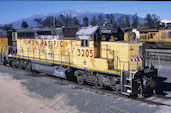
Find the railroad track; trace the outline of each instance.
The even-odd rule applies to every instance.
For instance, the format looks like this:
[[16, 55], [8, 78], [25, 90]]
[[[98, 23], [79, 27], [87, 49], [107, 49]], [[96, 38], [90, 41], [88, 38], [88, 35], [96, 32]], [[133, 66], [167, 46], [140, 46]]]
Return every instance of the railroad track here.
[[[23, 71], [29, 73], [29, 77], [30, 76], [42, 77], [50, 79], [57, 81], [55, 82], [62, 85], [73, 85], [74, 90], [75, 88], [87, 90], [92, 92], [104, 95], [111, 96], [115, 98], [120, 97], [127, 99], [131, 99], [137, 101], [138, 101], [149, 104], [154, 105], [160, 105], [171, 106], [171, 104], [163, 103], [164, 100], [168, 100], [168, 98], [171, 102], [171, 97], [167, 97], [162, 95], [158, 95], [156, 94], [148, 98], [140, 98], [132, 97], [125, 95], [122, 94], [116, 91], [114, 91], [110, 89], [99, 89], [94, 86], [93, 86], [89, 84], [82, 85], [77, 83], [76, 82], [63, 79], [53, 76], [44, 74], [42, 73], [34, 73], [26, 70], [22, 70]], [[15, 69], [19, 70], [22, 71], [20, 70], [22, 69], [15, 68]], [[14, 67], [8, 67], [10, 68], [14, 68]], [[160, 100], [162, 101], [157, 101]], [[150, 99], [151, 98], [153, 99]]]
[[127, 99], [131, 99], [137, 101], [138, 101], [149, 104], [154, 105], [160, 105], [171, 106], [171, 104], [168, 104], [157, 101], [158, 100], [162, 100], [160, 101], [164, 100], [169, 99], [171, 100], [171, 98], [170, 97], [166, 97], [162, 95], [158, 95], [156, 94], [149, 98], [153, 98], [153, 100], [151, 100], [147, 98], [142, 98], [132, 97], [119, 93], [121, 92], [115, 91], [114, 91], [108, 88], [107, 89], [103, 89], [95, 88], [97, 87], [90, 85], [92, 84], [88, 84], [82, 85], [75, 82], [66, 80], [64, 79], [58, 78], [54, 76], [43, 74], [44, 75], [40, 75], [38, 76], [48, 78], [50, 79], [57, 80], [59, 84], [60, 81], [62, 83], [60, 84], [70, 85], [70, 84], [74, 86], [74, 88], [82, 89], [90, 91], [96, 93], [104, 95], [111, 96], [115, 98], [118, 97], [122, 97]]

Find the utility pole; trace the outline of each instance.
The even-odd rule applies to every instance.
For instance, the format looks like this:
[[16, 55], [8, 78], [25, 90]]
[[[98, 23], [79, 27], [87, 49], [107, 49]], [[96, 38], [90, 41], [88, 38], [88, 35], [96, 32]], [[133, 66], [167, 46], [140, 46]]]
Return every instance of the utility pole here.
[[53, 23], [54, 28], [55, 26], [55, 15], [53, 19], [54, 20]]

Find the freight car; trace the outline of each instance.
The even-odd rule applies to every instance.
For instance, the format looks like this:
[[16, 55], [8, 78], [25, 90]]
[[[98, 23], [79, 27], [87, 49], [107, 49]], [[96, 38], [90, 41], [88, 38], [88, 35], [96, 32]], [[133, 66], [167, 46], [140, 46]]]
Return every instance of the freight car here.
[[143, 44], [138, 42], [127, 42], [123, 41], [123, 35], [119, 29], [107, 26], [100, 27], [96, 26], [92, 27], [90, 26], [88, 27], [83, 27], [79, 29], [75, 28], [67, 28], [63, 27], [59, 28], [45, 28], [23, 29], [17, 31], [17, 48], [9, 47], [8, 50], [9, 50], [7, 55], [3, 56], [3, 64], [6, 64], [20, 68], [43, 73], [71, 80], [76, 79], [79, 84], [91, 83], [92, 84], [99, 88], [108, 87], [119, 91], [124, 94], [129, 95], [135, 95], [148, 93], [152, 91], [154, 87], [155, 77], [158, 71], [152, 67], [144, 67], [143, 50]]

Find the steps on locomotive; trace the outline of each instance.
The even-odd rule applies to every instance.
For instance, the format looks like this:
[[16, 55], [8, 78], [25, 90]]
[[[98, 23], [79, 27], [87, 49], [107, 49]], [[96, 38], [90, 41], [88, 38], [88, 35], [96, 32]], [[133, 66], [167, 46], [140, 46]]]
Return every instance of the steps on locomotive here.
[[128, 78], [122, 74], [121, 73], [121, 77], [122, 81], [121, 79], [121, 85], [122, 87], [121, 92], [126, 95], [131, 95], [132, 91], [133, 91], [132, 86], [132, 79], [133, 75], [138, 71], [130, 71], [130, 74]]
[[114, 59], [108, 59], [110, 58], [107, 59], [108, 65], [108, 69], [114, 69]]
[[131, 85], [124, 85], [125, 87], [130, 88], [131, 88]]

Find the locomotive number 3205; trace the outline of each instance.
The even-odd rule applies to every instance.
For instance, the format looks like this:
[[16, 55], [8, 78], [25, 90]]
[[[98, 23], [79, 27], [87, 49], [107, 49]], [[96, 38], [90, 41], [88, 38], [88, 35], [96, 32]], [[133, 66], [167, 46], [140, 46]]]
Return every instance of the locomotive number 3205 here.
[[93, 57], [93, 50], [91, 50], [85, 49], [87, 50], [82, 49], [78, 49], [78, 56], [80, 56], [85, 57], [83, 56], [90, 57], [88, 56]]

